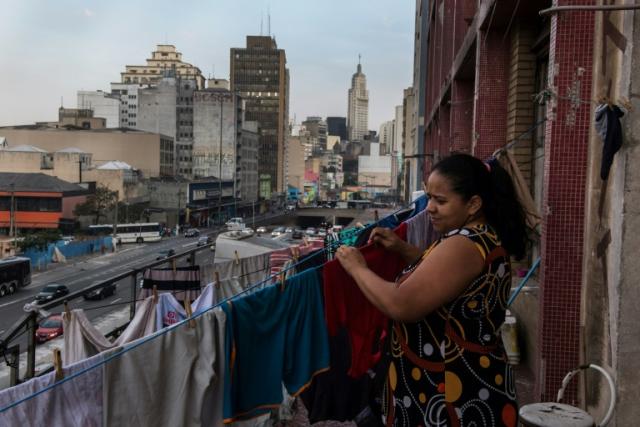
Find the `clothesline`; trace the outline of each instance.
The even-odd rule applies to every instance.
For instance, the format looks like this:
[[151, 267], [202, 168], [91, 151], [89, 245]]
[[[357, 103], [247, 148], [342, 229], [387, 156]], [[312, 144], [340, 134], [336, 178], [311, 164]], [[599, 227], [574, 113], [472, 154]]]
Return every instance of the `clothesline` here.
[[[167, 333], [175, 328], [178, 328], [214, 309], [221, 306], [227, 302], [235, 299], [250, 291], [251, 291], [288, 271], [296, 267], [314, 257], [324, 253], [327, 249], [326, 247], [315, 252], [305, 259], [289, 266], [240, 292], [213, 305], [171, 326], [161, 330], [146, 337], [141, 338], [140, 341], [130, 345], [118, 352], [105, 358], [94, 365], [90, 366], [49, 385], [40, 390], [13, 403], [3, 408], [0, 408], [0, 414], [8, 410], [49, 391], [75, 378], [103, 365], [116, 358], [154, 339]], [[363, 228], [356, 233], [359, 234], [374, 226], [382, 221], [395, 215], [408, 208], [403, 207]], [[422, 195], [415, 200], [411, 202], [411, 205], [426, 197], [426, 195]]]

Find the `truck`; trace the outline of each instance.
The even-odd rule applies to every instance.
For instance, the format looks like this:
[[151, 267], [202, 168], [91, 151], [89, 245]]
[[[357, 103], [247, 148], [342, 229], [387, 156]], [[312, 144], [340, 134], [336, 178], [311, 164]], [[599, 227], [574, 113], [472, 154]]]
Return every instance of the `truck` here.
[[6, 295], [12, 294], [22, 287], [28, 286], [31, 282], [31, 267], [29, 258], [15, 256], [0, 260], [0, 297], [4, 297]]

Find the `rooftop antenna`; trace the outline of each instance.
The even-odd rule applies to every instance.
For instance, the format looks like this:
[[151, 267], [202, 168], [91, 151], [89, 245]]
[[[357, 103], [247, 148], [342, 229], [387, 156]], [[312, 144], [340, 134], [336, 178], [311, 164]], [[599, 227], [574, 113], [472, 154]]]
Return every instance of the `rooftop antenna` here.
[[264, 15], [264, 11], [261, 11], [261, 15], [260, 30], [260, 36], [263, 36], [263, 27]]
[[270, 5], [268, 5], [268, 25], [267, 29], [268, 33], [268, 36], [271, 37], [270, 19]]

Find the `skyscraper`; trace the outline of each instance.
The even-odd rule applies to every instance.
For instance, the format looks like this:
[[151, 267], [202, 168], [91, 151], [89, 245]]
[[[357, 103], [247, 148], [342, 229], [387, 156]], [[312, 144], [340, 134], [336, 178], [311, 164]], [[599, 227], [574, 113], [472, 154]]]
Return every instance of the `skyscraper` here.
[[288, 126], [289, 80], [285, 51], [277, 48], [276, 40], [269, 36], [246, 36], [246, 48], [232, 48], [230, 52], [230, 67], [231, 91], [241, 96], [246, 101], [245, 117], [246, 121], [257, 121], [259, 125], [260, 140], [258, 154], [259, 159], [258, 166], [261, 183], [270, 180], [271, 191], [284, 191], [284, 141]]
[[364, 136], [368, 133], [368, 91], [366, 88], [366, 77], [362, 72], [362, 68], [359, 60], [357, 71], [352, 77], [352, 85], [348, 92], [348, 106], [347, 127], [350, 141], [362, 140]]

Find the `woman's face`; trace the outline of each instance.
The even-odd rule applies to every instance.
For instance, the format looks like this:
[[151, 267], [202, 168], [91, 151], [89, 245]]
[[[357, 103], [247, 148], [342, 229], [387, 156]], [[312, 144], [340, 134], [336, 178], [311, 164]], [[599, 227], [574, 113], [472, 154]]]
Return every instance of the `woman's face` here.
[[463, 200], [463, 198], [452, 190], [448, 179], [434, 170], [429, 177], [426, 186], [426, 192], [429, 198], [427, 208], [427, 212], [436, 231], [442, 234], [464, 226], [468, 219], [475, 213], [474, 209], [468, 201]]

